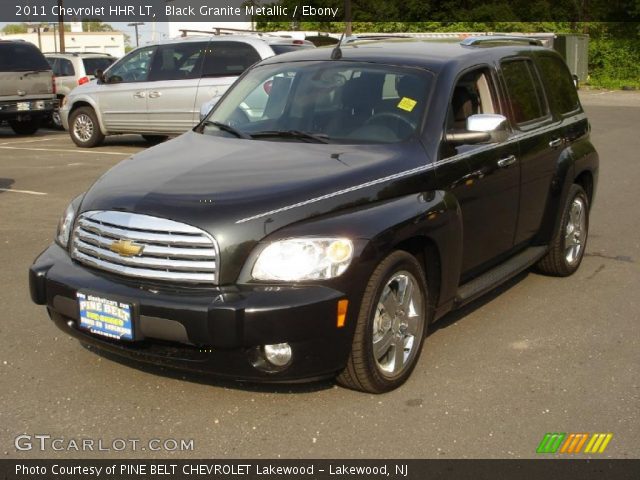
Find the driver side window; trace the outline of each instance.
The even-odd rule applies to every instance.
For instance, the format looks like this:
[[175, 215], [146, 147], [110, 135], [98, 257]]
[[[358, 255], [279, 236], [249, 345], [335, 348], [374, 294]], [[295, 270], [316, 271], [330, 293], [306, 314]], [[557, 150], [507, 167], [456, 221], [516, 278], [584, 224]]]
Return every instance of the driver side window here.
[[454, 89], [449, 108], [447, 119], [447, 129], [462, 130], [466, 130], [466, 121], [469, 116], [476, 114], [489, 114], [500, 113], [491, 76], [488, 68], [482, 68], [467, 73], [459, 79]]
[[108, 72], [107, 83], [120, 83], [143, 82], [148, 80], [152, 59], [157, 47], [147, 47], [135, 51], [113, 66]]

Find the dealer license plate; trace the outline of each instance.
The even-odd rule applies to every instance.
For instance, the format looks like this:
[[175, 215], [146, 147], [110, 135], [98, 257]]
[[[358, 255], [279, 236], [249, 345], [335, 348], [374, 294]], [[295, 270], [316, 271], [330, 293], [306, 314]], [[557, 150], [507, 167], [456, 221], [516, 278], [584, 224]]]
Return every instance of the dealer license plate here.
[[94, 334], [120, 340], [133, 340], [133, 333], [132, 310], [131, 305], [113, 300], [88, 294], [77, 292], [80, 316], [79, 327], [88, 330]]

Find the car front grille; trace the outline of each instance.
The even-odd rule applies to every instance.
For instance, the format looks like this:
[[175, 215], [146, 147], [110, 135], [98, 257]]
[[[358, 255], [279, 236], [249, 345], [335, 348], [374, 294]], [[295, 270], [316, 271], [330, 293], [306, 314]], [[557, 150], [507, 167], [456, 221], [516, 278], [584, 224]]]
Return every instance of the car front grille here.
[[214, 238], [199, 228], [166, 219], [144, 215], [115, 211], [89, 211], [78, 216], [73, 232], [71, 254], [72, 258], [88, 266], [127, 277], [170, 282], [177, 284], [217, 284], [218, 248]]

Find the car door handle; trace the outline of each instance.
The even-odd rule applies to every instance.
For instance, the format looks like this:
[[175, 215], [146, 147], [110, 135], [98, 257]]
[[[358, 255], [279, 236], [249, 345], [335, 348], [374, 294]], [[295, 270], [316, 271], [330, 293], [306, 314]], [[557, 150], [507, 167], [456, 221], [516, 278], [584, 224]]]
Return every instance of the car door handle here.
[[162, 94], [162, 92], [154, 91], [150, 92], [149, 93], [149, 98], [157, 98], [161, 96]]
[[140, 91], [135, 93], [134, 92], [134, 97], [137, 98], [145, 98], [146, 94], [144, 91]]
[[564, 143], [564, 139], [562, 138], [557, 138], [555, 139], [554, 139], [549, 142], [549, 147], [554, 149], [560, 147]]
[[501, 168], [505, 168], [513, 164], [517, 161], [517, 159], [515, 155], [511, 155], [509, 156], [501, 159], [497, 161], [497, 165]]

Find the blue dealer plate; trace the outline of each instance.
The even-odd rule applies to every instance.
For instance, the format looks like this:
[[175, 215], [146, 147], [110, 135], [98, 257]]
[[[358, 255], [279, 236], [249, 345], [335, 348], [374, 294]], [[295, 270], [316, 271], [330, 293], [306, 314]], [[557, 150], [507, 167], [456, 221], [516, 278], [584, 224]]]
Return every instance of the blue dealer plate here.
[[133, 340], [133, 327], [131, 310], [131, 305], [108, 299], [78, 292], [77, 293], [80, 316], [79, 327], [90, 331], [91, 333], [118, 340]]

